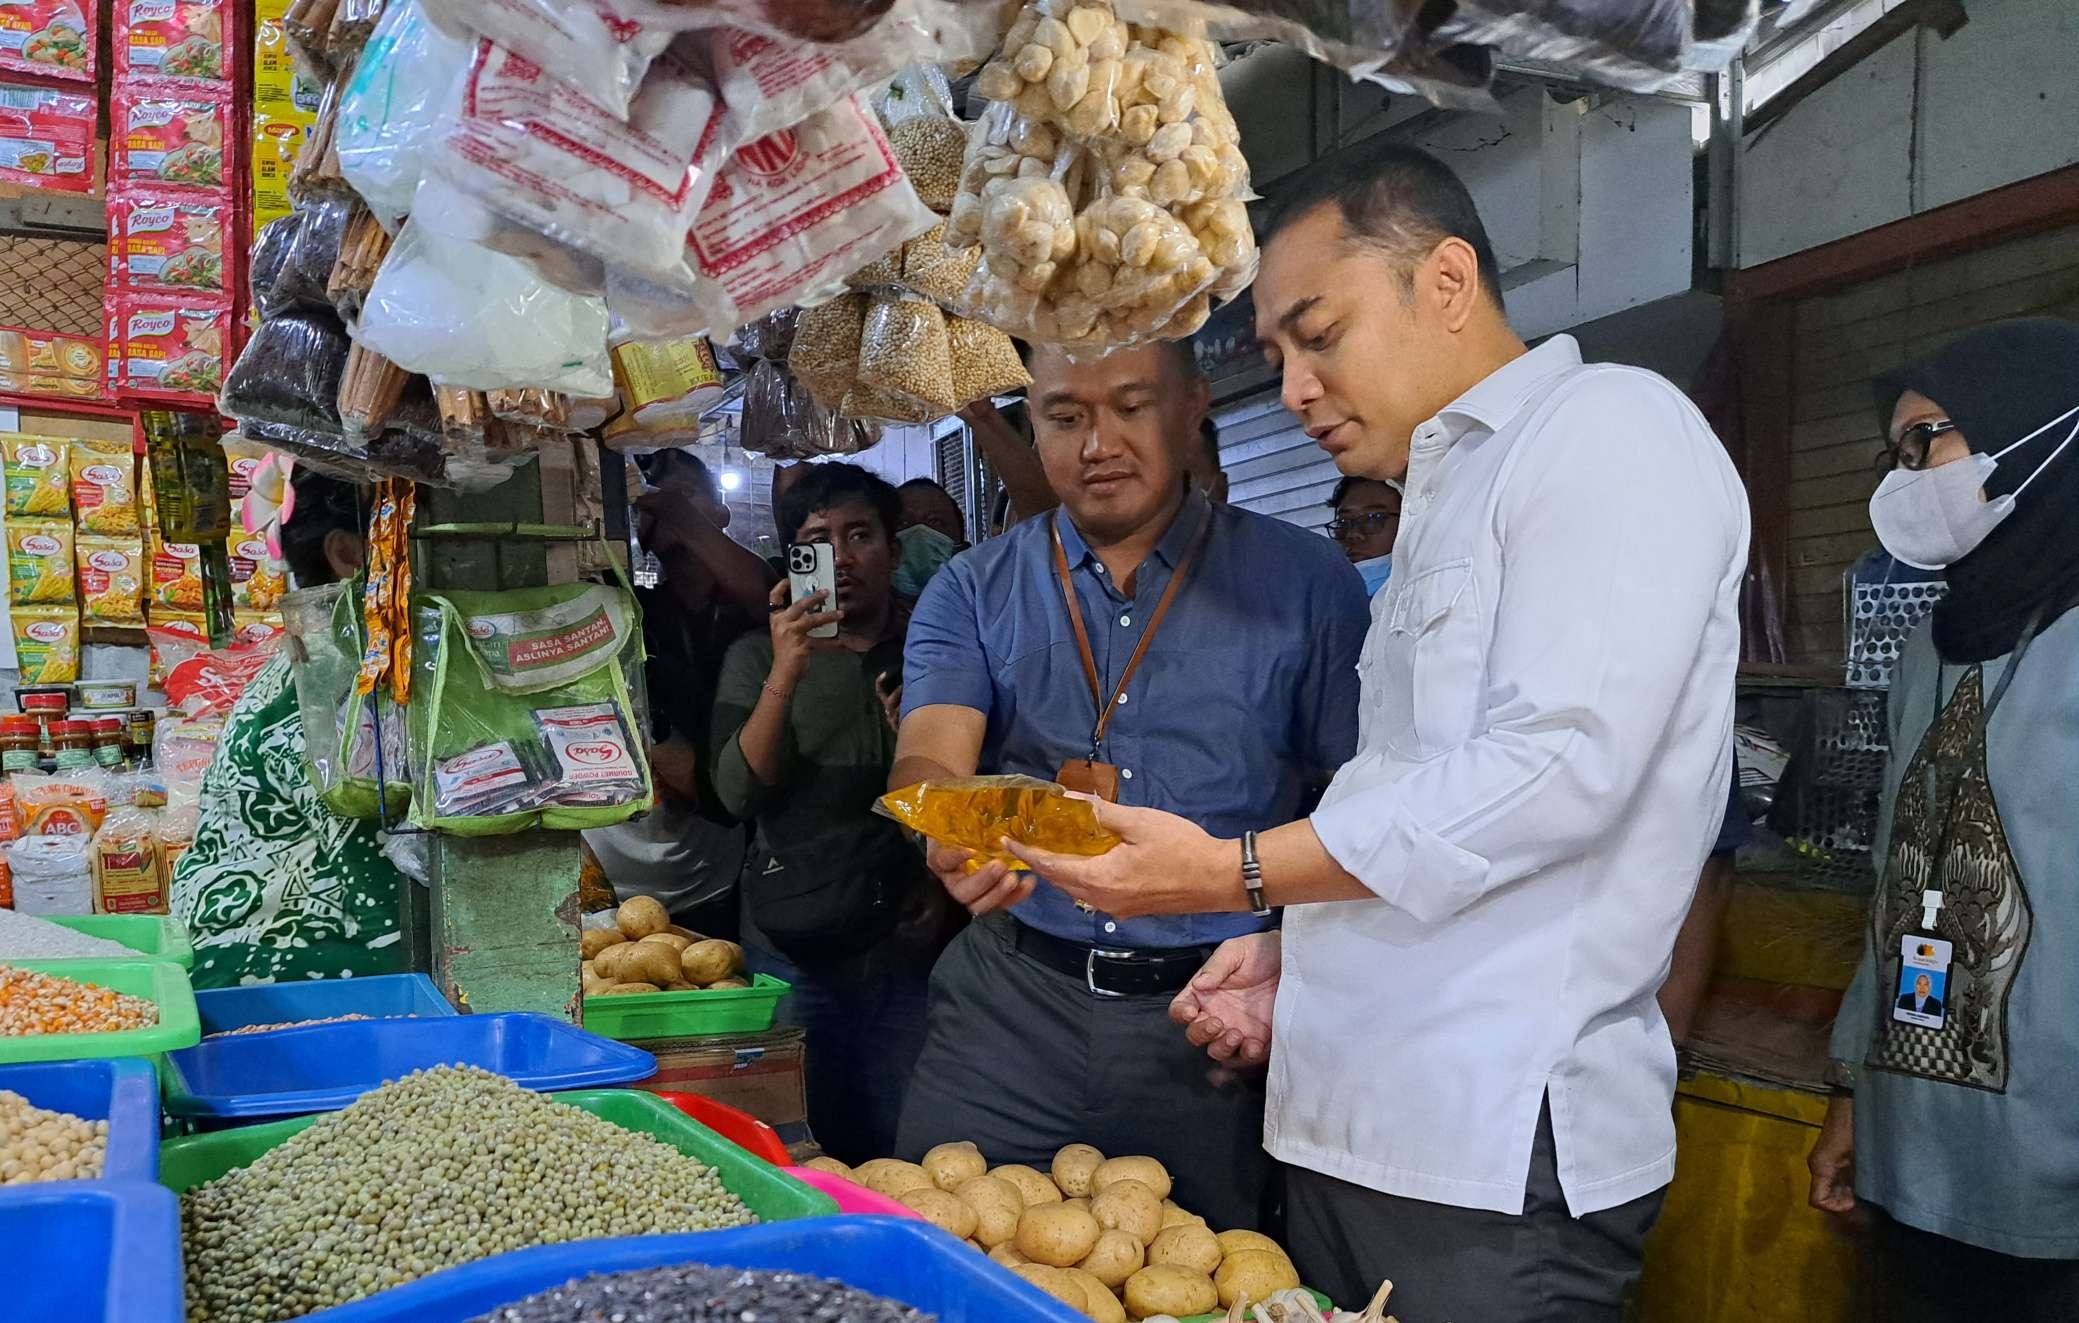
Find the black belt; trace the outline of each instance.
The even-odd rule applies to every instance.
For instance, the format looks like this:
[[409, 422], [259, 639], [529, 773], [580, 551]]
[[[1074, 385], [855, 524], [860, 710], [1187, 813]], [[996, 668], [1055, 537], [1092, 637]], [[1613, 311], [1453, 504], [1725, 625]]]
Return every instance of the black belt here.
[[1043, 933], [1022, 922], [1013, 921], [1013, 944], [1018, 953], [1080, 981], [1091, 995], [1104, 998], [1173, 995], [1183, 989], [1214, 952], [1214, 946], [1202, 946], [1133, 950], [1094, 947]]

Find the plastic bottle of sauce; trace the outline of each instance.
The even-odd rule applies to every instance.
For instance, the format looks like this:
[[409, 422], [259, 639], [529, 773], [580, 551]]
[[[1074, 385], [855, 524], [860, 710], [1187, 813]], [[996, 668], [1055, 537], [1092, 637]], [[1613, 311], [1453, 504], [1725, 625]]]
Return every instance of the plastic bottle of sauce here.
[[155, 732], [155, 713], [149, 709], [140, 709], [131, 712], [128, 717], [127, 742], [131, 761], [140, 766], [149, 766], [152, 758]]
[[92, 721], [93, 754], [95, 763], [102, 768], [112, 769], [120, 767], [125, 760], [126, 723], [120, 718], [97, 718]]
[[94, 738], [90, 721], [68, 720], [50, 722], [50, 728], [57, 769], [61, 773], [95, 767]]
[[30, 715], [0, 716], [0, 772], [36, 771], [41, 739], [41, 726], [35, 717]]

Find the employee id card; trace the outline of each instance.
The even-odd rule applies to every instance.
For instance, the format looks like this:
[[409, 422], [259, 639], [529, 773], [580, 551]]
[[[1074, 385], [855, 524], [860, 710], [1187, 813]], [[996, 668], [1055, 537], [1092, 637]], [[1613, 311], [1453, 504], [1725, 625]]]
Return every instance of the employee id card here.
[[1908, 933], [1901, 937], [1901, 969], [1892, 1016], [1897, 1021], [1932, 1029], [1945, 1027], [1953, 949], [1951, 941], [1924, 933]]

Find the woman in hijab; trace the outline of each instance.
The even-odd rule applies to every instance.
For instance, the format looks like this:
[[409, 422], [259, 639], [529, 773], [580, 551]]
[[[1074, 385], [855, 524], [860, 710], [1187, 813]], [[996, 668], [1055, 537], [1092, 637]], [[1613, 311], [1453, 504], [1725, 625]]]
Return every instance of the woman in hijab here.
[[2079, 848], [2079, 509], [2079, 323], [2030, 318], [1975, 330], [1879, 382], [1890, 469], [1870, 502], [1873, 525], [1886, 550], [1909, 565], [1943, 572], [1950, 591], [1906, 645], [1889, 693], [1890, 745], [1876, 855], [1882, 864], [1865, 953], [1837, 1020], [1832, 1043], [1834, 1096], [1811, 1160], [1813, 1205], [1835, 1213], [1872, 1209], [1886, 1320], [2079, 1319]]

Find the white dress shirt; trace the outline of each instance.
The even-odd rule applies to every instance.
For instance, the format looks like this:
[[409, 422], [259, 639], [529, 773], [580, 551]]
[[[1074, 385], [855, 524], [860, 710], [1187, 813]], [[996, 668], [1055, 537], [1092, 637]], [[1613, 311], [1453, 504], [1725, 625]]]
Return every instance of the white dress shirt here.
[[1745, 492], [1723, 448], [1694, 406], [1665, 378], [1630, 367], [1582, 364], [1577, 343], [1562, 334], [1501, 368], [1415, 431], [1393, 576], [1374, 606], [1363, 658], [1359, 752], [1337, 775], [1311, 822], [1328, 852], [1378, 898], [1286, 910], [1281, 985], [1276, 1002], [1266, 1146], [1278, 1159], [1392, 1195], [1520, 1214], [1541, 1100], [1550, 1097], [1560, 1183], [1575, 1216], [1624, 1203], [1666, 1185], [1673, 1175], [1675, 1056], [1655, 996], [1725, 806], [1748, 520]]

